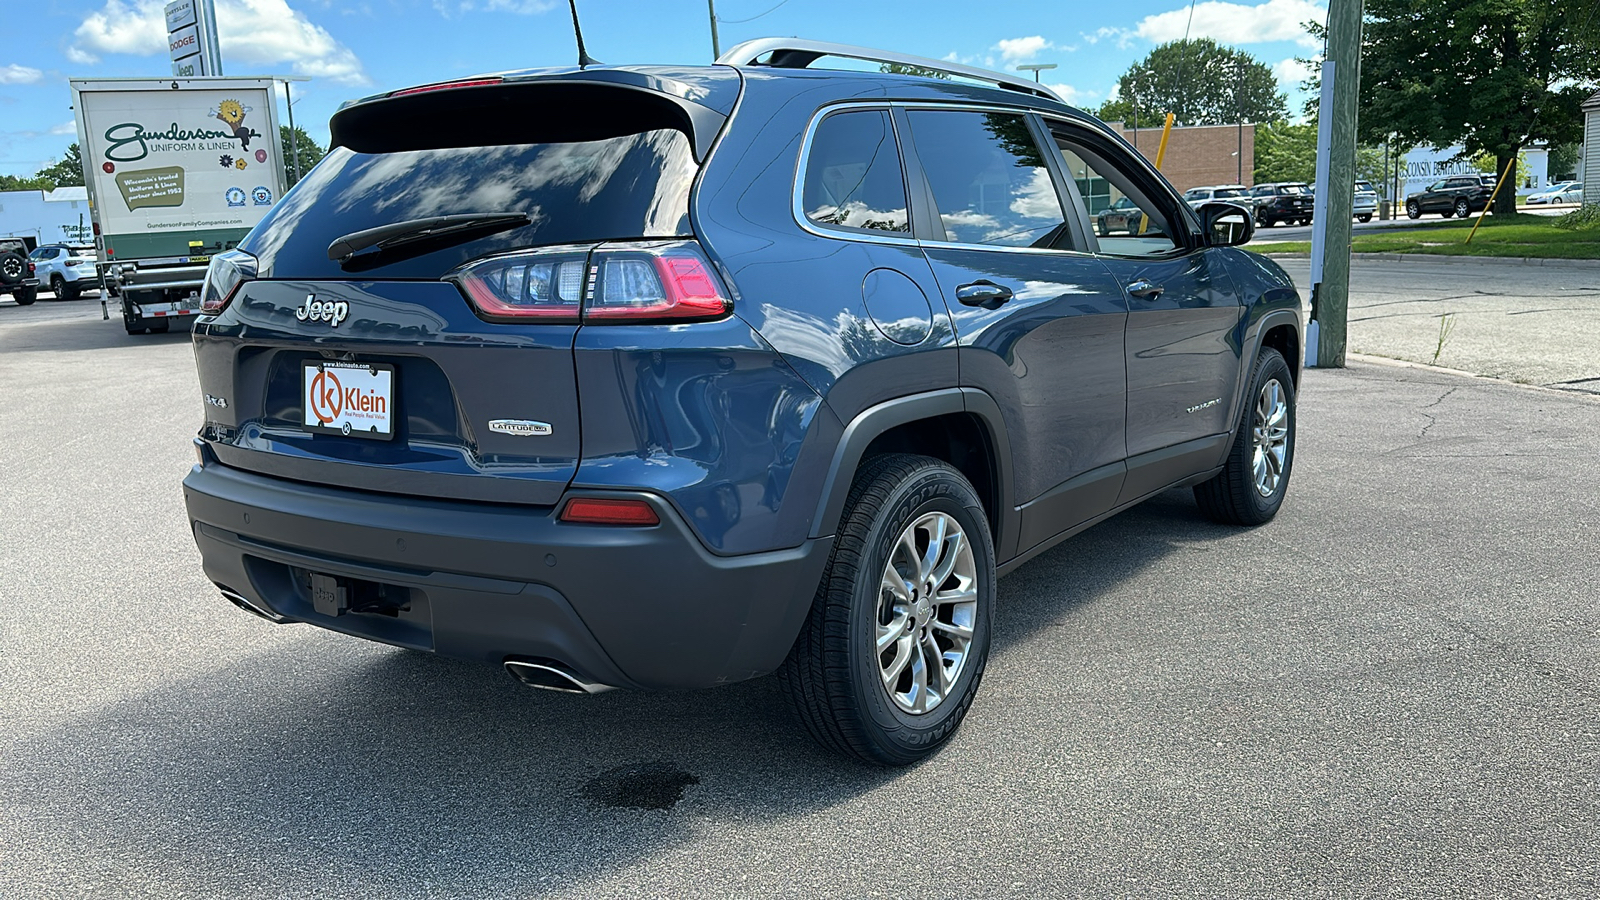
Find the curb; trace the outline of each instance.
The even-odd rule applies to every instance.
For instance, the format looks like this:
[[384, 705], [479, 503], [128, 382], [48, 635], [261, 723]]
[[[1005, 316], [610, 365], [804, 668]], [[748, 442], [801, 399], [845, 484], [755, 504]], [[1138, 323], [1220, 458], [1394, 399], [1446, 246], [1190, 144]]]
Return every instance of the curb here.
[[[1547, 267], [1600, 268], [1600, 260], [1580, 259], [1558, 259], [1515, 257], [1488, 257], [1433, 254], [1366, 253], [1351, 253], [1351, 260], [1409, 262], [1418, 263], [1435, 262], [1479, 264], [1502, 264]], [[1310, 253], [1276, 253], [1267, 251], [1262, 254], [1272, 259], [1306, 260], [1310, 258]]]
[[1505, 386], [1547, 393], [1594, 402], [1600, 402], [1600, 396], [1588, 391], [1574, 390], [1522, 382], [1445, 367], [1380, 356], [1351, 352], [1346, 352], [1346, 360], [1370, 365], [1419, 370], [1437, 374], [1483, 381]]

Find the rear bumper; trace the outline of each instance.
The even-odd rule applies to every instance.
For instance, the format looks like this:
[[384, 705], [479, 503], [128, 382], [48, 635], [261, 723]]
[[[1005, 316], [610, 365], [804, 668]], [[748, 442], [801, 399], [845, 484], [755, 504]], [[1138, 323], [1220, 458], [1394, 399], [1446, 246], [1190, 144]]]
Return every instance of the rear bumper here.
[[[235, 470], [210, 460], [193, 468], [184, 482], [185, 503], [209, 579], [282, 618], [388, 643], [496, 664], [508, 658], [555, 659], [598, 683], [643, 689], [699, 688], [767, 674], [783, 661], [809, 609], [832, 539], [817, 538], [790, 550], [723, 558], [708, 553], [669, 504], [649, 493], [583, 492], [592, 495], [637, 497], [652, 503], [662, 523], [649, 529], [561, 524], [552, 509], [395, 497], [285, 481]], [[307, 572], [384, 588], [409, 600], [399, 612], [318, 612], [306, 583]]]

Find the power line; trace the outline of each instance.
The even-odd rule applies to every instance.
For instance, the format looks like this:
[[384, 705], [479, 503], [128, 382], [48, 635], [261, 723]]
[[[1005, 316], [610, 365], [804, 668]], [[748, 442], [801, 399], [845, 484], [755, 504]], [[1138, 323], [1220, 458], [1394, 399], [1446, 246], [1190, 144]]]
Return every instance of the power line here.
[[727, 19], [720, 16], [716, 16], [716, 21], [722, 24], [742, 24], [757, 20], [775, 11], [790, 2], [790, 0], [780, 0], [780, 2], [760, 14], [743, 19]]

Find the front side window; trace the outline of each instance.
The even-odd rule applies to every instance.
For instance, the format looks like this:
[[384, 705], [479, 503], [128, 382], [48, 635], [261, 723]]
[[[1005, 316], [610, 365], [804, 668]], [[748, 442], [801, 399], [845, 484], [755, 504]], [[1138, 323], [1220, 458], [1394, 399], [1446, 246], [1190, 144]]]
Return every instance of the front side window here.
[[802, 191], [802, 206], [807, 218], [818, 225], [862, 231], [909, 234], [910, 228], [905, 187], [899, 153], [889, 114], [883, 110], [856, 110], [830, 114], [817, 126], [808, 157]]
[[1067, 167], [1067, 175], [1076, 183], [1103, 253], [1126, 256], [1143, 256], [1167, 253], [1177, 248], [1178, 243], [1171, 235], [1175, 233], [1167, 214], [1127, 171], [1090, 146], [1076, 142], [1070, 136], [1057, 133], [1055, 138]]
[[948, 242], [1004, 247], [1064, 248], [1068, 242], [1061, 203], [1049, 171], [1026, 120], [1022, 115], [959, 110], [914, 109], [907, 112], [919, 159], [925, 172]]

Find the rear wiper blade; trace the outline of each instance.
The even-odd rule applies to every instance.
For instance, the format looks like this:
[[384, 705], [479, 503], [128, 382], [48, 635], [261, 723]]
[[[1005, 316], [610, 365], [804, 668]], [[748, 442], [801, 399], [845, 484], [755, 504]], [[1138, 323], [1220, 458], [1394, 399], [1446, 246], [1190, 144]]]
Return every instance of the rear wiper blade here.
[[512, 214], [464, 214], [423, 218], [388, 224], [347, 234], [336, 239], [328, 246], [328, 259], [338, 261], [347, 260], [357, 252], [375, 246], [380, 250], [417, 240], [434, 239], [444, 246], [453, 242], [447, 239], [453, 235], [468, 240], [505, 230], [530, 224], [532, 220], [527, 214], [516, 213]]

